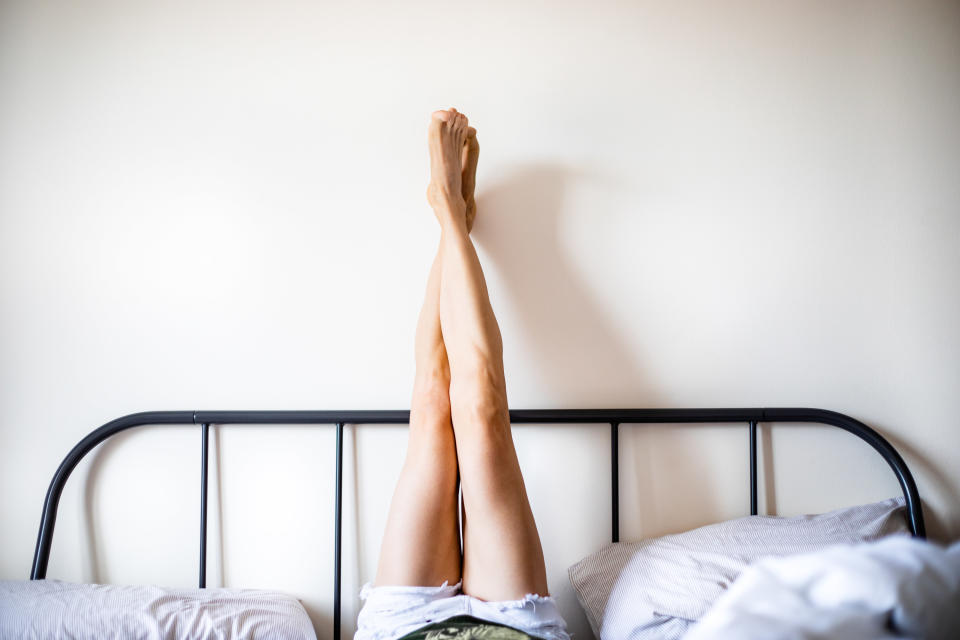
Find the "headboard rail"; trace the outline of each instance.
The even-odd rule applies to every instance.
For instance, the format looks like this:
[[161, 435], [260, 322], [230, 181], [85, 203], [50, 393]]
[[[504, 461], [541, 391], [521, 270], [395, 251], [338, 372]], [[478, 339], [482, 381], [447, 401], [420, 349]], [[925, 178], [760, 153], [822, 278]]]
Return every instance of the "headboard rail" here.
[[[210, 425], [239, 424], [255, 425], [288, 424], [334, 425], [336, 429], [335, 495], [334, 639], [340, 640], [343, 428], [345, 424], [405, 424], [409, 422], [409, 410], [377, 410], [329, 411], [159, 411], [135, 413], [115, 419], [91, 432], [72, 448], [54, 474], [45, 497], [30, 579], [45, 579], [59, 503], [64, 486], [79, 461], [104, 440], [124, 430], [138, 426], [197, 425], [201, 427], [201, 494], [199, 587], [206, 586], [207, 477]], [[666, 409], [570, 409], [516, 410], [510, 411], [511, 423], [609, 425], [611, 448], [611, 537], [613, 542], [619, 541], [619, 427], [626, 424], [707, 423], [725, 424], [742, 423], [748, 425], [750, 508], [751, 515], [757, 515], [757, 447], [756, 428], [759, 423], [803, 423], [831, 425], [849, 432], [866, 442], [884, 458], [896, 476], [905, 499], [909, 526], [914, 537], [925, 537], [925, 529], [920, 498], [914, 479], [906, 463], [896, 449], [876, 431], [859, 421], [841, 413], [814, 408], [752, 408]]]

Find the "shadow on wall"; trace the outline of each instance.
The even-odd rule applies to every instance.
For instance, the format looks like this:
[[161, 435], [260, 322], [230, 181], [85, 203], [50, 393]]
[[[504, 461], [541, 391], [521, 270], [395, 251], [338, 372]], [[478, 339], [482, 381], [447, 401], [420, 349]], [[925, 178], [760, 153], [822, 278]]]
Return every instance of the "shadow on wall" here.
[[657, 406], [660, 402], [655, 389], [633, 357], [628, 345], [619, 338], [613, 326], [604, 318], [602, 306], [590, 287], [576, 271], [562, 247], [560, 231], [566, 196], [575, 185], [602, 182], [607, 186], [608, 180], [584, 170], [557, 164], [536, 164], [515, 168], [501, 182], [481, 184], [477, 199], [478, 213], [474, 237], [477, 243], [493, 261], [520, 321], [523, 341], [533, 363], [553, 398], [561, 404], [586, 408], [620, 405]]
[[[576, 190], [599, 194], [588, 213], [602, 229], [606, 197], [624, 189], [615, 179], [575, 167], [545, 163], [516, 167], [497, 183], [481, 182], [477, 198], [478, 214], [473, 237], [497, 271], [517, 318], [526, 355], [550, 394], [547, 403], [554, 407], [658, 407], [672, 404], [658, 391], [653, 377], [641, 368], [634, 348], [620, 336], [604, 312], [604, 303], [574, 264], [564, 244], [563, 216], [571, 211], [570, 195]], [[621, 486], [627, 482], [646, 489], [635, 492], [636, 504], [621, 503], [621, 509], [635, 514], [643, 528], [663, 526], [659, 521], [675, 502], [674, 496], [651, 490], [652, 486], [696, 487], [685, 500], [685, 507], [707, 515], [717, 512], [718, 498], [708, 489], [711, 479], [698, 453], [683, 451], [673, 472], [679, 484], [654, 483], [649, 466], [643, 463], [651, 454], [644, 438], [621, 439]], [[635, 295], [629, 281], [622, 281], [619, 296]], [[607, 249], [603, 245], [594, 247], [597, 252]], [[584, 241], [597, 242], [596, 235]]]
[[[512, 168], [499, 182], [479, 184], [477, 221], [473, 236], [496, 268], [518, 320], [528, 358], [547, 388], [552, 406], [584, 407], [652, 407], [673, 405], [657, 388], [651, 375], [641, 368], [629, 343], [619, 337], [613, 325], [604, 317], [604, 307], [586, 280], [580, 275], [563, 247], [562, 223], [569, 206], [566, 199], [574, 188], [599, 184], [606, 193], [619, 191], [624, 186], [609, 178], [580, 168], [560, 164], [542, 163]], [[687, 487], [685, 508], [713, 514], [718, 502], [709, 490], [710, 478], [698, 461], [689, 456], [677, 459], [682, 464], [682, 484]], [[769, 425], [761, 425], [762, 477], [765, 513], [777, 514], [776, 492], [773, 483], [774, 455]], [[892, 438], [888, 428], [881, 431], [913, 462], [915, 474], [922, 470], [958, 505], [960, 499], [942, 474], [905, 442]], [[621, 448], [623, 481], [629, 480], [651, 488], [653, 479], [643, 462], [652, 452]], [[621, 506], [637, 510], [641, 522], [656, 523], [659, 497], [650, 491], [639, 491], [640, 504]], [[947, 526], [927, 507], [925, 513], [932, 538], [941, 537]], [[602, 199], [589, 214], [601, 222], [604, 211]], [[627, 282], [620, 295], [634, 295]]]

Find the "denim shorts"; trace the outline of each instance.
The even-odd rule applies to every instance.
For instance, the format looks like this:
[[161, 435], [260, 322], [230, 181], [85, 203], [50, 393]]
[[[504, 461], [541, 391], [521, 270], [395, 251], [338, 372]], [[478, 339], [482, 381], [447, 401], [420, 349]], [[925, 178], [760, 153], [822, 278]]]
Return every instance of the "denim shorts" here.
[[374, 586], [370, 583], [364, 584], [359, 596], [365, 602], [358, 616], [357, 631], [354, 640], [394, 640], [429, 624], [462, 615], [468, 615], [483, 620], [512, 627], [537, 638], [548, 640], [571, 640], [553, 597], [530, 594], [519, 600], [485, 601], [461, 593], [461, 582], [451, 586], [446, 581], [440, 586], [431, 587], [411, 586]]

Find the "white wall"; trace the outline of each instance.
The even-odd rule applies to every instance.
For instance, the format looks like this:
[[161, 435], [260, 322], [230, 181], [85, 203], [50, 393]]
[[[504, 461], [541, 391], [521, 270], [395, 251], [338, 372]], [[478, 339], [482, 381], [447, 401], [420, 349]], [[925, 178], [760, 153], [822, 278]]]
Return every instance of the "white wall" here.
[[[630, 406], [816, 406], [845, 412], [877, 428], [901, 449], [916, 475], [932, 532], [942, 539], [960, 536], [960, 127], [960, 5], [954, 2], [510, 3], [103, 2], [3, 2], [0, 19], [0, 578], [27, 578], [45, 486], [60, 459], [89, 429], [139, 409], [402, 408], [409, 405], [414, 323], [438, 230], [423, 197], [427, 181], [426, 127], [430, 110], [453, 105], [469, 114], [482, 142], [476, 236], [504, 334], [511, 405], [516, 408]], [[324, 638], [330, 636], [333, 430], [326, 428], [217, 428], [211, 583], [280, 588], [301, 596]], [[51, 578], [191, 586], [195, 582], [199, 434], [185, 428], [145, 428], [119, 437], [78, 469], [64, 495], [49, 574]], [[624, 537], [652, 536], [746, 513], [746, 427], [629, 428], [623, 438]], [[608, 540], [607, 429], [516, 427], [516, 440], [547, 553], [550, 582], [578, 636], [590, 637], [565, 577], [565, 567]], [[881, 458], [852, 436], [826, 428], [778, 427], [766, 441], [773, 473], [762, 504], [783, 514], [824, 510], [897, 494], [898, 487]], [[352, 623], [358, 585], [372, 577], [387, 505], [406, 442], [403, 428], [367, 426], [347, 430], [345, 618]]]

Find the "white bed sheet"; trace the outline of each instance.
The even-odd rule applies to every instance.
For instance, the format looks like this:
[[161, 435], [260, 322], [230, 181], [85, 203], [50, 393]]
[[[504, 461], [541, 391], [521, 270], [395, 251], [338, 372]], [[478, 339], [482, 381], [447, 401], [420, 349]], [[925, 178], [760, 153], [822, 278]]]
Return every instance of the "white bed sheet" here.
[[81, 584], [50, 580], [33, 581], [0, 581], [0, 638], [71, 638], [76, 640], [117, 638], [150, 640], [215, 639], [220, 640], [282, 638], [294, 640], [317, 640], [311, 622], [300, 602], [291, 596], [274, 591], [247, 589], [180, 589], [151, 586], [130, 586]]

